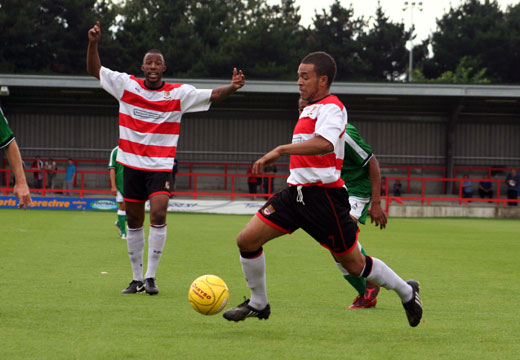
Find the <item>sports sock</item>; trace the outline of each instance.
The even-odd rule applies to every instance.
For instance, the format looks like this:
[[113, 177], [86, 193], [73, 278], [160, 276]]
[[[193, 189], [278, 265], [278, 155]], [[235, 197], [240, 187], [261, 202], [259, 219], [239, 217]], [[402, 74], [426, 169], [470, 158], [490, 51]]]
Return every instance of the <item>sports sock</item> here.
[[336, 264], [338, 268], [342, 274], [345, 280], [346, 280], [355, 288], [359, 295], [364, 295], [366, 287], [366, 280], [365, 278], [349, 274], [348, 272], [340, 263], [336, 262]]
[[268, 303], [267, 297], [265, 267], [265, 258], [263, 249], [260, 254], [251, 258], [240, 256], [240, 260], [243, 272], [246, 279], [247, 285], [251, 292], [251, 296], [249, 305], [258, 310], [264, 309]]
[[128, 228], [127, 243], [129, 256], [133, 273], [133, 280], [143, 281], [143, 274], [142, 276], [143, 268], [143, 258], [145, 242], [144, 233], [144, 227], [139, 228], [135, 229]]
[[[412, 299], [413, 293], [412, 287], [402, 279], [389, 267], [382, 261], [374, 257], [371, 257], [372, 261], [372, 266], [371, 270], [368, 275], [363, 275], [368, 280], [383, 287], [388, 290], [395, 290], [400, 297], [402, 302], [405, 303]], [[362, 274], [366, 271], [363, 269]], [[367, 263], [366, 268], [368, 264], [367, 260]]]
[[149, 235], [148, 242], [149, 242], [147, 270], [145, 278], [156, 278], [156, 272], [162, 253], [165, 244], [167, 233], [167, 228], [166, 224], [162, 225], [151, 225]]
[[118, 218], [118, 224], [122, 235], [125, 234], [127, 234], [126, 225], [126, 211], [122, 210], [118, 210], [117, 212]]

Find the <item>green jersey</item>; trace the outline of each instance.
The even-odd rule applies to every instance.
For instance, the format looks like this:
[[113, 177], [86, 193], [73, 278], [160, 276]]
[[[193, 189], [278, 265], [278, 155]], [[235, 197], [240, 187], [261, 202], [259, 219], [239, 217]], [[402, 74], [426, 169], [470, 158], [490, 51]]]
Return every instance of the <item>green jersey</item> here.
[[111, 169], [115, 169], [116, 177], [115, 179], [116, 185], [117, 190], [122, 194], [124, 194], [123, 189], [123, 169], [124, 169], [123, 165], [117, 162], [116, 161], [118, 149], [117, 145], [112, 151], [110, 156], [108, 168]]
[[14, 136], [12, 131], [9, 126], [6, 118], [1, 108], [0, 109], [0, 149], [7, 147], [14, 139]]
[[363, 140], [358, 131], [354, 126], [348, 123], [345, 133], [345, 152], [342, 170], [341, 171], [341, 177], [345, 182], [347, 186], [349, 195], [365, 198], [371, 198], [372, 191], [371, 186], [371, 182], [369, 174], [368, 163], [373, 158], [372, 148]]

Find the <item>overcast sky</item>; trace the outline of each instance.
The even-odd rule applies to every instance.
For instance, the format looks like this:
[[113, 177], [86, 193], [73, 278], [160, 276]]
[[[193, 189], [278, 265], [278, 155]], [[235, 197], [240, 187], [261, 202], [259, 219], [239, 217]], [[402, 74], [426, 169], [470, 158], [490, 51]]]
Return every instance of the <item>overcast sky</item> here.
[[[436, 29], [436, 19], [440, 17], [449, 10], [451, 4], [455, 7], [459, 6], [464, 0], [422, 0], [422, 11], [419, 11], [419, 7], [415, 6], [413, 10], [413, 20], [416, 29], [417, 39], [421, 40], [426, 38], [432, 32]], [[322, 8], [329, 9], [334, 0], [296, 0], [296, 4], [300, 7], [300, 14], [302, 17], [302, 25], [306, 26], [310, 25], [314, 16], [316, 10], [321, 13]], [[382, 7], [387, 15], [394, 21], [399, 22], [404, 21], [407, 29], [411, 22], [411, 14], [410, 9], [403, 11], [405, 0], [381, 0]], [[355, 17], [362, 16], [366, 17], [373, 16], [379, 0], [341, 0], [342, 7], [348, 8], [350, 4], [353, 4], [354, 12]], [[507, 6], [518, 2], [518, 0], [497, 0], [503, 11]], [[268, 0], [268, 4], [279, 4], [281, 0]], [[410, 3], [415, 2], [416, 4], [420, 1], [407, 1]]]

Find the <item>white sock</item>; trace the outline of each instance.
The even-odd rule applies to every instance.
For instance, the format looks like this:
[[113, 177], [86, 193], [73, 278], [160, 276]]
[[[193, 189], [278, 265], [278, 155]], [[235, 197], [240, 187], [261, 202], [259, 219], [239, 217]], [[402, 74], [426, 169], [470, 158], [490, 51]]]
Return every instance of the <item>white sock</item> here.
[[149, 242], [147, 270], [145, 278], [156, 278], [156, 272], [162, 253], [165, 244], [167, 233], [167, 228], [166, 224], [162, 225], [151, 225], [149, 235], [148, 242]]
[[123, 210], [118, 209], [117, 211], [117, 215], [126, 216], [126, 212], [127, 211]]
[[133, 273], [133, 280], [143, 281], [143, 274], [142, 276], [143, 268], [143, 258], [145, 242], [144, 233], [144, 229], [143, 227], [136, 229], [128, 228], [127, 241], [128, 251], [132, 269]]
[[382, 261], [376, 258], [371, 257], [373, 262], [372, 269], [370, 273], [366, 278], [366, 279], [383, 287], [388, 290], [395, 290], [400, 297], [403, 303], [405, 303], [412, 299], [413, 293], [412, 287], [402, 279], [389, 267]]
[[251, 292], [251, 296], [249, 305], [258, 310], [264, 309], [268, 303], [266, 287], [265, 262], [265, 257], [263, 251], [260, 256], [253, 258], [245, 258], [240, 255], [240, 260], [243, 272], [246, 279], [247, 285]]

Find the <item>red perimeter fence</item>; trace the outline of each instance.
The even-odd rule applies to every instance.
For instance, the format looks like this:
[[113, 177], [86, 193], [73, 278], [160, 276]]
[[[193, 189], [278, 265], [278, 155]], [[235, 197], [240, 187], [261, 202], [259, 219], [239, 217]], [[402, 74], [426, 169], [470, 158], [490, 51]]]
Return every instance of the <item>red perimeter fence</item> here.
[[[384, 184], [382, 199], [386, 200], [386, 211], [392, 203], [402, 204], [413, 201], [429, 205], [433, 202], [455, 202], [461, 205], [466, 205], [471, 202], [488, 202], [503, 206], [509, 203], [516, 203], [520, 201], [506, 198], [501, 186], [505, 181], [505, 177], [500, 179], [493, 179], [492, 175], [498, 172], [508, 173], [512, 168], [476, 167], [454, 167], [453, 177], [446, 177], [446, 168], [439, 166], [401, 166], [381, 165]], [[173, 191], [174, 195], [185, 196], [195, 199], [202, 197], [222, 197], [234, 200], [244, 197], [254, 199], [267, 197], [272, 193], [271, 180], [268, 184], [267, 194], [262, 192], [251, 194], [242, 190], [250, 175], [245, 174], [245, 169], [250, 167], [252, 163], [232, 163], [189, 161], [179, 161], [179, 167], [187, 168], [188, 172], [177, 172], [176, 177], [178, 183], [183, 176], [187, 178], [187, 189], [183, 191]], [[50, 194], [61, 194], [65, 191], [79, 197], [97, 195], [110, 196], [108, 170], [77, 170], [74, 181], [74, 189], [55, 188], [51, 189], [46, 186], [48, 171], [44, 170], [26, 169], [27, 176], [38, 171], [43, 174], [42, 188], [37, 189], [31, 188], [32, 193], [39, 193], [43, 196]], [[467, 198], [463, 196], [463, 181], [479, 182], [488, 181], [492, 183], [493, 194], [492, 198], [485, 198], [475, 197]], [[85, 175], [96, 174], [106, 176], [107, 185], [105, 189], [96, 189], [85, 182]], [[0, 188], [3, 195], [7, 195], [13, 190], [9, 185], [11, 170], [5, 169], [6, 159], [4, 159], [4, 168], [0, 170], [6, 186]], [[206, 191], [199, 186], [201, 179], [221, 184], [224, 190], [216, 191]], [[478, 171], [489, 175], [489, 178], [456, 178], [459, 172]], [[394, 196], [391, 190], [390, 183], [398, 180], [406, 184], [402, 196]], [[103, 166], [108, 163], [102, 160], [84, 159], [73, 159], [76, 169], [82, 164], [95, 164]], [[443, 175], [440, 177], [415, 177], [412, 172], [433, 171]], [[205, 167], [222, 168], [222, 173], [196, 172]], [[281, 179], [285, 180], [288, 175], [264, 174], [261, 178]], [[441, 193], [432, 193], [426, 190], [434, 184], [442, 188]], [[385, 171], [406, 173], [406, 176], [391, 176], [385, 175]], [[278, 168], [288, 174], [288, 164], [277, 164]], [[452, 194], [446, 194], [447, 183], [452, 183]], [[419, 190], [412, 194], [411, 187], [413, 182], [415, 189], [420, 184]], [[58, 163], [66, 163], [68, 159], [54, 159]], [[56, 173], [65, 173], [65, 170], [57, 170]], [[26, 162], [32, 163], [33, 159], [25, 159]], [[239, 168], [242, 173], [235, 173]]]

